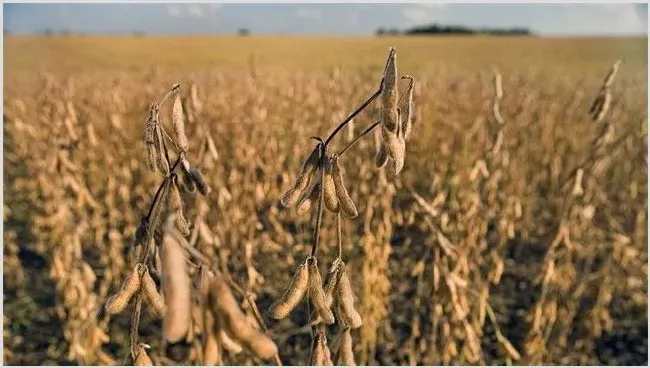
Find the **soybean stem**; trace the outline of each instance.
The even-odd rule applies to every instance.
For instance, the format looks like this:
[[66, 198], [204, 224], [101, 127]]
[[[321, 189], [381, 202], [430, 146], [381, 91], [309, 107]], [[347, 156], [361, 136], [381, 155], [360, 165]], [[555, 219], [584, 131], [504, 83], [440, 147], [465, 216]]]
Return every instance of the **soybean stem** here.
[[323, 210], [324, 194], [323, 187], [324, 189], [324, 166], [326, 155], [326, 149], [324, 145], [321, 145], [321, 153], [319, 161], [320, 185], [319, 201], [318, 204], [317, 215], [315, 227], [313, 243], [311, 253], [311, 257], [315, 257], [318, 249], [319, 243], [320, 229], [322, 221]]
[[341, 156], [352, 146], [359, 140], [369, 133], [382, 123], [380, 122], [382, 121], [377, 121], [361, 133], [346, 145], [346, 147], [341, 150], [337, 155], [340, 157]]
[[[357, 115], [362, 111], [375, 99], [379, 96], [381, 92], [381, 87], [376, 92], [363, 103], [353, 112], [341, 123], [339, 125], [329, 136], [324, 143], [326, 148], [329, 143], [336, 135], [342, 129]], [[382, 83], [383, 85], [383, 78]]]
[[341, 221], [341, 216], [340, 212], [341, 211], [337, 212], [337, 233], [338, 253], [338, 259], [341, 259], [342, 255], [342, 240]]

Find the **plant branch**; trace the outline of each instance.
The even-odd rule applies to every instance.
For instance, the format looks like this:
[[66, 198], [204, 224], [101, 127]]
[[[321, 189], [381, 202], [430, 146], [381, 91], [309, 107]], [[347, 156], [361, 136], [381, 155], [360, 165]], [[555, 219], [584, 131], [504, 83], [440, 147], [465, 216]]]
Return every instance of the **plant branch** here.
[[[574, 168], [566, 178], [561, 181], [560, 188], [564, 188], [577, 172], [581, 168], [585, 168], [590, 166], [599, 159], [604, 157], [605, 153], [595, 154], [593, 152], [593, 147], [592, 149], [592, 154], [590, 155]], [[609, 144], [609, 148], [608, 152], [611, 152], [621, 144], [628, 138], [633, 134], [632, 128], [624, 134], [615, 141]], [[647, 133], [644, 133], [640, 138], [647, 136]]]
[[369, 133], [382, 123], [380, 122], [382, 121], [377, 121], [361, 133], [346, 145], [346, 147], [341, 150], [337, 155], [340, 157], [341, 156], [352, 146], [359, 140]]
[[163, 97], [157, 105], [159, 109], [173, 93], [177, 93], [180, 88], [181, 84], [177, 83], [172, 86], [172, 87]]
[[[223, 277], [227, 280], [228, 284], [240, 294], [242, 295], [249, 305], [253, 312], [254, 316], [259, 324], [267, 335], [271, 335], [252, 297], [253, 294], [251, 292], [247, 292], [241, 287], [228, 275], [227, 277]], [[274, 357], [275, 361], [278, 366], [283, 366], [282, 362], [280, 358], [279, 353], [276, 353]]]
[[157, 190], [151, 205], [148, 211], [146, 218], [148, 220], [158, 199], [161, 192], [165, 185], [167, 180], [169, 180], [169, 179], [176, 168], [181, 161], [181, 157], [180, 155], [170, 169], [170, 173], [160, 185]]
[[[326, 140], [324, 144], [326, 148], [329, 143], [336, 135], [342, 129], [357, 115], [362, 111], [375, 99], [380, 95], [382, 89], [380, 87], [376, 92], [363, 103], [353, 112], [341, 123], [339, 125], [329, 136]], [[382, 83], [383, 85], [383, 78]]]
[[341, 211], [337, 212], [337, 234], [338, 254], [338, 259], [342, 259], [342, 240], [341, 221], [341, 216], [340, 212]]
[[319, 161], [320, 183], [320, 189], [318, 206], [317, 211], [317, 215], [314, 233], [314, 237], [313, 242], [311, 253], [311, 257], [315, 257], [319, 246], [320, 229], [322, 221], [323, 209], [324, 196], [324, 192], [322, 188], [324, 188], [324, 165], [326, 157], [326, 149], [324, 145], [321, 145], [321, 153]]

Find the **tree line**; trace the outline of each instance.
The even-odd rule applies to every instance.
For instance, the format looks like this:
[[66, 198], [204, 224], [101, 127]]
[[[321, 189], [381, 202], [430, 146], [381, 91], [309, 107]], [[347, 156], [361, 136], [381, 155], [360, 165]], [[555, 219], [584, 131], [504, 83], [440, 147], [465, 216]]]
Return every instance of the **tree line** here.
[[434, 23], [434, 24], [413, 27], [402, 31], [395, 28], [388, 29], [386, 28], [380, 28], [375, 32], [377, 36], [388, 35], [502, 35], [531, 35], [533, 34], [530, 29], [522, 27], [506, 28], [491, 28], [487, 27], [479, 28], [474, 28], [456, 25], [442, 25]]

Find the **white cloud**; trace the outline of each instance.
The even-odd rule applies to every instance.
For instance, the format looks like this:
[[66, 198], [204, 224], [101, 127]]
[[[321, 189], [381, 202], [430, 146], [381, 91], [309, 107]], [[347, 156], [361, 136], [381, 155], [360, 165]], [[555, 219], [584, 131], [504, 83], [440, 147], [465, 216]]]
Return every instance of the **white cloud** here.
[[189, 4], [187, 10], [188, 8], [188, 14], [195, 17], [202, 17], [204, 14], [201, 5], [197, 4]]
[[647, 31], [647, 18], [643, 19], [639, 12], [634, 8], [636, 4], [625, 4], [623, 8], [620, 11], [618, 18], [622, 29], [620, 30], [624, 33], [643, 33]]
[[437, 8], [439, 9], [447, 6], [449, 4], [445, 3], [437, 3], [433, 2], [431, 3], [427, 3], [417, 4], [417, 5], [428, 8]]
[[168, 14], [173, 17], [177, 17], [181, 15], [181, 7], [176, 5], [168, 5], [166, 6]]
[[409, 7], [402, 10], [402, 14], [409, 20], [413, 22], [422, 22], [427, 20], [430, 19], [429, 13], [425, 10], [420, 8], [413, 7]]
[[321, 11], [318, 9], [299, 8], [297, 12], [297, 16], [300, 18], [311, 19], [317, 19], [321, 18]]

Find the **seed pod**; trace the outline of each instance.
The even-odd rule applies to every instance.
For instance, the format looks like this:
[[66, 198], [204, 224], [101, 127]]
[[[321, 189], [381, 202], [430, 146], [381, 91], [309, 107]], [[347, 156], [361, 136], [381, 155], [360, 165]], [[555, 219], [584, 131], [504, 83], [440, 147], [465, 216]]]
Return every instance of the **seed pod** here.
[[189, 171], [189, 175], [191, 179], [196, 185], [200, 193], [206, 196], [209, 194], [210, 190], [209, 186], [208, 186], [199, 170], [195, 168], [191, 168]]
[[391, 132], [395, 132], [398, 126], [399, 118], [396, 110], [398, 103], [397, 74], [396, 63], [396, 54], [395, 49], [391, 47], [384, 72], [381, 93], [381, 107], [380, 114], [383, 127], [384, 128]]
[[343, 263], [341, 266], [339, 281], [337, 285], [337, 291], [338, 301], [340, 305], [343, 318], [347, 325], [354, 329], [358, 328], [362, 325], [362, 321], [361, 317], [354, 306], [354, 298], [350, 282], [347, 273], [345, 265]]
[[146, 147], [148, 152], [148, 165], [155, 173], [157, 169], [157, 163], [158, 159], [157, 154], [157, 149], [155, 143], [155, 125], [157, 124], [155, 120], [156, 112], [156, 107], [152, 104], [150, 108], [149, 116], [146, 122], [144, 134], [144, 138]]
[[304, 162], [300, 173], [294, 184], [282, 197], [279, 203], [286, 208], [291, 208], [298, 204], [300, 198], [305, 196], [305, 192], [308, 196], [311, 193], [310, 186], [313, 190], [314, 178], [318, 170], [318, 166], [320, 157], [320, 150], [321, 146], [320, 142]]
[[155, 173], [157, 172], [158, 152], [154, 145], [147, 145], [147, 161], [148, 165], [153, 172]]
[[331, 359], [331, 353], [327, 344], [327, 340], [324, 332], [320, 331], [316, 331], [313, 337], [312, 348], [310, 362], [310, 366], [333, 366]]
[[243, 351], [243, 347], [231, 338], [226, 332], [226, 331], [220, 328], [217, 335], [219, 340], [221, 343], [224, 349], [231, 353], [231, 354], [236, 355]]
[[384, 140], [385, 146], [387, 150], [389, 155], [393, 160], [394, 165], [393, 170], [396, 175], [400, 173], [404, 165], [405, 143], [404, 137], [400, 133], [399, 128], [397, 133], [392, 133], [382, 128], [382, 136]]
[[334, 316], [330, 308], [326, 302], [326, 297], [322, 285], [322, 281], [316, 258], [309, 258], [307, 262], [308, 263], [309, 279], [309, 288], [310, 298], [320, 316], [325, 324], [333, 324], [335, 321]]
[[603, 83], [602, 87], [605, 88], [609, 88], [611, 85], [616, 75], [619, 66], [621, 62], [621, 60], [617, 60], [612, 66], [605, 77]]
[[184, 117], [183, 108], [179, 94], [177, 93], [173, 106], [172, 113], [172, 123], [175, 134], [178, 141], [178, 146], [181, 152], [187, 152], [189, 147], [188, 140], [185, 134], [184, 125]]
[[383, 142], [381, 142], [377, 151], [375, 158], [375, 166], [378, 168], [383, 168], [386, 164], [388, 161], [388, 152]]
[[217, 337], [218, 328], [216, 319], [210, 311], [206, 307], [203, 311], [203, 335], [204, 339], [203, 346], [203, 365], [207, 366], [220, 365], [222, 364], [221, 359], [221, 350], [220, 343]]
[[340, 274], [341, 276], [340, 269], [342, 263], [340, 259], [341, 258], [337, 258], [328, 272], [326, 276], [324, 290], [326, 301], [326, 305], [331, 307], [334, 297], [334, 295], [336, 288], [337, 283], [338, 285]]
[[[330, 307], [330, 310], [332, 310], [332, 305], [336, 288], [340, 274], [340, 258], [338, 258], [335, 260], [326, 277], [324, 289], [325, 299], [325, 304]], [[317, 310], [314, 310], [311, 315], [309, 319], [309, 325], [315, 325], [320, 323], [323, 321], [319, 314]], [[334, 318], [338, 320], [340, 318]]]
[[277, 347], [273, 341], [267, 336], [252, 326], [249, 321], [241, 310], [232, 292], [221, 275], [219, 275], [214, 278], [210, 296], [211, 306], [218, 316], [220, 324], [228, 335], [232, 336], [235, 340], [257, 356], [262, 359], [269, 359], [274, 357], [278, 352]]
[[182, 164], [181, 166], [181, 184], [183, 188], [184, 191], [188, 193], [194, 193], [196, 190], [196, 186], [190, 175], [188, 168], [187, 170]]
[[133, 245], [136, 246], [141, 244], [145, 241], [147, 234], [147, 228], [148, 224], [146, 219], [145, 217], [141, 217], [140, 223], [136, 229], [133, 240]]
[[304, 202], [309, 201], [312, 203], [316, 203], [320, 198], [320, 190], [321, 186], [320, 185], [321, 180], [320, 177], [321, 173], [318, 171], [313, 174], [314, 176], [308, 188], [302, 192], [297, 202], [297, 208], [302, 207]]
[[603, 90], [599, 95], [594, 102], [590, 110], [590, 114], [593, 121], [597, 123], [601, 121], [604, 117], [608, 111], [610, 106], [611, 100], [611, 95], [609, 90]]
[[135, 348], [135, 357], [134, 362], [135, 366], [152, 366], [154, 365], [151, 359], [148, 355], [145, 348], [149, 346], [141, 343]]
[[403, 134], [404, 139], [408, 139], [411, 133], [413, 108], [413, 100], [414, 80], [412, 76], [403, 76], [402, 79], [409, 79], [410, 83], [407, 92], [407, 101], [405, 107], [401, 116], [401, 130]]
[[309, 275], [307, 262], [300, 265], [297, 271], [296, 271], [289, 287], [281, 298], [281, 299], [272, 305], [269, 312], [270, 316], [278, 320], [285, 319], [288, 315], [303, 298], [307, 290], [309, 282]]
[[339, 200], [340, 208], [345, 214], [351, 218], [356, 218], [358, 215], [356, 208], [347, 191], [343, 180], [343, 176], [340, 168], [338, 162], [338, 157], [336, 154], [331, 157], [333, 179], [335, 187], [336, 195]]
[[165, 304], [164, 300], [162, 296], [158, 291], [155, 283], [147, 269], [143, 272], [142, 281], [142, 286], [144, 293], [146, 299], [149, 304], [154, 312], [156, 316], [160, 317], [164, 316], [165, 312]]
[[512, 359], [516, 361], [520, 360], [521, 359], [521, 355], [520, 354], [515, 347], [511, 344], [509, 340], [499, 333], [497, 336], [497, 340], [499, 343], [499, 347]]
[[140, 270], [141, 264], [138, 264], [127, 278], [118, 293], [109, 298], [105, 306], [106, 312], [110, 315], [119, 314], [125, 309], [133, 295], [138, 291], [141, 285], [141, 279]]
[[350, 329], [349, 327], [340, 330], [340, 334], [338, 348], [336, 353], [334, 361], [337, 366], [356, 366], [354, 359], [352, 340]]
[[155, 133], [154, 128], [155, 124], [157, 124], [156, 117], [157, 113], [157, 109], [155, 105], [151, 103], [149, 113], [145, 126], [144, 136], [145, 144], [148, 145], [152, 145], [155, 143], [154, 136]]
[[340, 208], [339, 203], [336, 192], [332, 171], [332, 165], [331, 160], [327, 160], [325, 168], [325, 172], [323, 189], [324, 187], [323, 196], [324, 202], [327, 209], [334, 213], [338, 213]]
[[183, 210], [182, 202], [182, 198], [179, 187], [178, 181], [178, 177], [174, 174], [172, 177], [172, 186], [170, 196], [170, 209], [175, 215], [174, 219], [176, 227], [183, 236], [188, 236], [190, 232], [189, 226], [185, 218]]
[[307, 198], [307, 199], [300, 203], [300, 204], [296, 209], [296, 213], [300, 216], [301, 216], [307, 213], [311, 210], [311, 207], [313, 202], [311, 198]]
[[171, 234], [168, 233], [164, 235], [162, 246], [161, 258], [162, 266], [162, 287], [165, 301], [167, 305], [163, 321], [163, 335], [168, 342], [173, 343], [178, 342], [186, 336], [191, 324], [191, 282], [188, 273], [185, 253], [181, 246]]
[[164, 175], [168, 175], [170, 170], [169, 163], [166, 158], [164, 145], [163, 140], [162, 131], [160, 125], [156, 124], [154, 127], [155, 134], [154, 136], [155, 144], [157, 152], [157, 158], [156, 162], [158, 170]]

